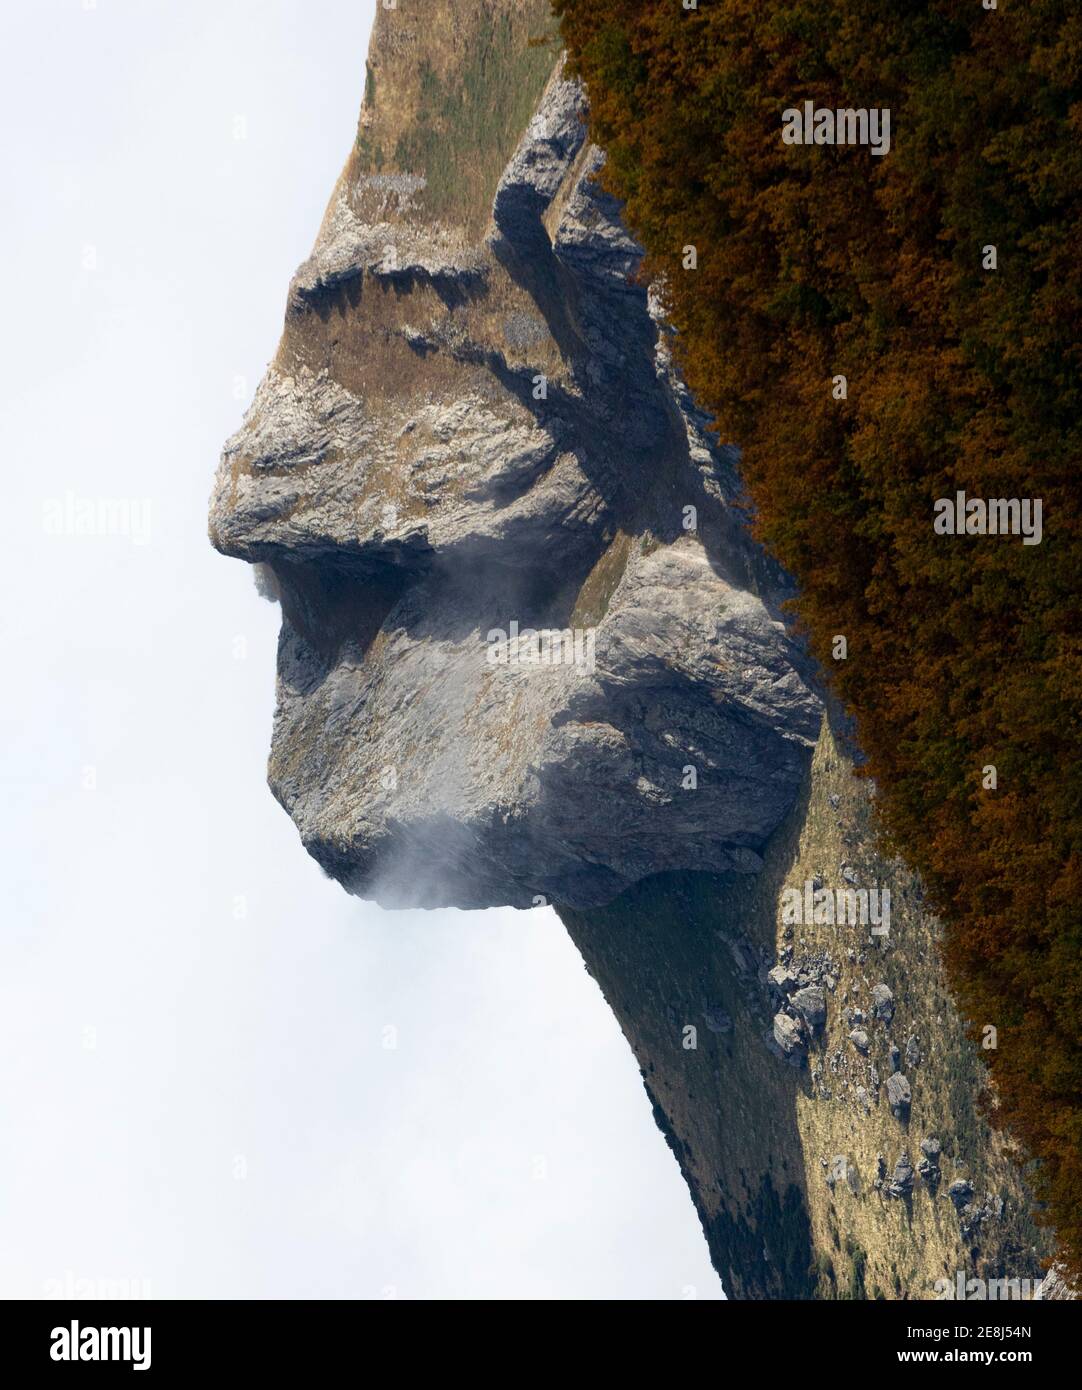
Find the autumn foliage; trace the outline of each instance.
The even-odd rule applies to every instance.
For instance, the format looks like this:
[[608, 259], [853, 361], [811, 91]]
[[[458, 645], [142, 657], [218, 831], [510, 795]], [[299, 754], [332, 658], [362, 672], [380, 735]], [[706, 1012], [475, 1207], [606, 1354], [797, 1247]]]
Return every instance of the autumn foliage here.
[[[995, 1025], [999, 1046], [990, 1052], [999, 1118], [1031, 1156], [1069, 1267], [1082, 1273], [1082, 772], [1079, 750], [1081, 536], [1078, 467], [1082, 429], [1082, 11], [1073, 0], [1001, 0], [993, 11], [972, 0], [705, 0], [689, 11], [677, 0], [555, 0], [565, 41], [590, 94], [592, 135], [609, 153], [606, 177], [648, 253], [646, 273], [663, 281], [685, 374], [725, 440], [739, 443], [758, 534], [801, 582], [800, 615], [817, 654], [856, 720], [889, 837], [923, 875], [948, 927], [946, 953], [953, 986], [973, 1026]], [[867, 147], [783, 144], [782, 111], [808, 100], [818, 107], [890, 108], [892, 149], [878, 158]], [[971, 498], [1042, 498], [1043, 541], [1027, 547], [1018, 536], [935, 534], [933, 503], [961, 489]], [[831, 658], [836, 634], [847, 637], [847, 659]], [[835, 399], [835, 376], [847, 377], [847, 398]], [[696, 247], [697, 269], [685, 269], [687, 246]]]

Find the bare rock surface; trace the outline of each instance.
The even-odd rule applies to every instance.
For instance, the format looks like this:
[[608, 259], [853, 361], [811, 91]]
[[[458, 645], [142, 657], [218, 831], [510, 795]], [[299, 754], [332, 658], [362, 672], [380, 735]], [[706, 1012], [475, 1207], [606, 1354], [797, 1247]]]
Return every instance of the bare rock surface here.
[[[803, 659], [780, 619], [788, 583], [751, 540], [732, 507], [738, 488], [732, 453], [713, 442], [670, 363], [667, 329], [634, 274], [642, 255], [594, 178], [603, 156], [585, 142], [583, 92], [556, 68], [493, 193], [491, 221], [481, 239], [418, 210], [425, 169], [380, 186], [347, 165], [314, 249], [291, 284], [283, 342], [239, 431], [225, 446], [211, 503], [211, 536], [221, 551], [271, 568], [284, 602], [270, 781], [312, 855], [350, 890], [388, 905], [529, 906], [540, 897], [581, 908], [606, 902], [630, 884], [661, 870], [759, 871], [763, 846], [793, 802], [822, 717]], [[542, 639], [499, 653], [498, 634], [566, 633], [556, 662]]]

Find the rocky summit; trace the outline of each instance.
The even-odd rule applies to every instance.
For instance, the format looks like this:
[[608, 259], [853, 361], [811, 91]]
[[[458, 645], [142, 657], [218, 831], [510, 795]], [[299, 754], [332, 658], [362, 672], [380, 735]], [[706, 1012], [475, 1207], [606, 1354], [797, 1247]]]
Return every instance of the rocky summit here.
[[[539, 897], [579, 907], [601, 904], [646, 875], [667, 870], [758, 871], [761, 849], [795, 799], [822, 715], [804, 660], [780, 620], [787, 582], [750, 539], [736, 509], [740, 486], [732, 452], [717, 446], [672, 365], [666, 326], [636, 274], [641, 254], [595, 179], [603, 154], [585, 139], [583, 91], [556, 64], [537, 92], [536, 107], [491, 192], [483, 224], [470, 209], [433, 210], [425, 201], [426, 172], [368, 173], [355, 150], [337, 187], [312, 254], [292, 280], [282, 344], [238, 433], [225, 445], [212, 502], [211, 537], [222, 552], [269, 566], [284, 606], [270, 782], [316, 860], [350, 890], [388, 905], [529, 906]], [[522, 642], [496, 662], [492, 633], [570, 633], [556, 660]], [[379, 110], [383, 49], [401, 41], [406, 9], [378, 16], [371, 61]]]

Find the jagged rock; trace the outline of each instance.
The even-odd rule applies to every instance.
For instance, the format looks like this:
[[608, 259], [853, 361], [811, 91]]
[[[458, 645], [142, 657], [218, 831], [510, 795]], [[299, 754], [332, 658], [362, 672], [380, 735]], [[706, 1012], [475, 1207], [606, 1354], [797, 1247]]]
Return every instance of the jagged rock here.
[[968, 1180], [957, 1179], [948, 1186], [947, 1195], [957, 1210], [961, 1211], [971, 1200], [973, 1195], [973, 1186]]
[[786, 1057], [803, 1054], [805, 1046], [805, 1033], [800, 1021], [787, 1014], [778, 1012], [773, 1018], [773, 1038]]
[[923, 1155], [917, 1166], [922, 1179], [929, 1191], [934, 1195], [938, 1186], [941, 1176], [939, 1161], [941, 1150], [940, 1140], [933, 1136], [929, 1136], [922, 1139], [920, 1143], [920, 1148]]
[[918, 1162], [917, 1169], [925, 1185], [933, 1195], [940, 1181], [941, 1173], [937, 1164], [929, 1158], [923, 1158]]
[[921, 1060], [921, 1053], [918, 1039], [914, 1036], [910, 1036], [906, 1043], [905, 1052], [905, 1058], [907, 1066], [912, 1069], [917, 1067]]
[[788, 966], [780, 965], [769, 970], [767, 977], [770, 983], [783, 993], [790, 994], [798, 988], [799, 982], [798, 976]]
[[970, 1203], [961, 1208], [959, 1215], [959, 1222], [961, 1233], [966, 1241], [970, 1241], [976, 1238], [986, 1214], [982, 1207]]
[[908, 1113], [911, 1101], [911, 1091], [909, 1082], [903, 1074], [896, 1072], [886, 1080], [887, 1099], [892, 1111], [897, 1118], [904, 1118]]
[[854, 870], [849, 865], [844, 865], [841, 870], [841, 874], [846, 883], [853, 885], [858, 883], [858, 877]]
[[891, 1045], [888, 1055], [889, 1061], [889, 1069], [893, 1072], [897, 1072], [900, 1068], [901, 1054], [899, 1048], [895, 1045]]
[[873, 1002], [872, 1009], [873, 1016], [885, 1023], [890, 1023], [894, 1014], [894, 998], [893, 993], [885, 983], [879, 983], [873, 987], [871, 993]]
[[885, 1189], [887, 1195], [898, 1198], [907, 1197], [912, 1191], [914, 1180], [914, 1171], [907, 1153], [903, 1151], [896, 1163], [889, 1183]]
[[815, 1031], [825, 1023], [827, 1011], [824, 990], [818, 986], [809, 986], [798, 990], [791, 996], [791, 1003], [801, 1016], [809, 1029]]
[[849, 1035], [849, 1039], [856, 1050], [862, 1054], [866, 1055], [870, 1045], [870, 1041], [867, 1033], [861, 1029], [854, 1029]]

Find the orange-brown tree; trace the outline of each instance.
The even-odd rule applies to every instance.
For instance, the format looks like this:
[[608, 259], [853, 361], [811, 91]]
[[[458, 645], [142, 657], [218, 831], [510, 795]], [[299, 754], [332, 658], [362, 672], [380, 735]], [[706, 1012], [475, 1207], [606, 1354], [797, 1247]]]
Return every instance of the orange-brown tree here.
[[[1074, 0], [1001, 0], [994, 11], [968, 0], [702, 0], [690, 11], [675, 0], [555, 0], [565, 44], [590, 93], [592, 135], [609, 152], [605, 177], [649, 254], [643, 272], [662, 281], [684, 371], [724, 440], [739, 443], [757, 533], [800, 581], [799, 617], [855, 720], [879, 793], [885, 832], [923, 875], [947, 925], [946, 958], [961, 1005], [975, 1026], [994, 1024], [999, 1046], [990, 1052], [999, 1118], [1039, 1165], [1038, 1181], [1070, 1268], [1082, 1274], [1082, 769], [1079, 751], [1081, 530], [1077, 469], [1082, 431], [1082, 14]], [[810, 100], [818, 107], [890, 108], [891, 150], [881, 158], [862, 145], [792, 145], [782, 142], [782, 112]], [[1020, 536], [935, 534], [933, 504], [962, 490], [971, 498], [1042, 499], [1041, 544], [1024, 545]], [[832, 660], [834, 635], [847, 636], [848, 658]], [[696, 247], [697, 269], [684, 269], [686, 246]], [[836, 400], [835, 377], [847, 378], [847, 397]]]

